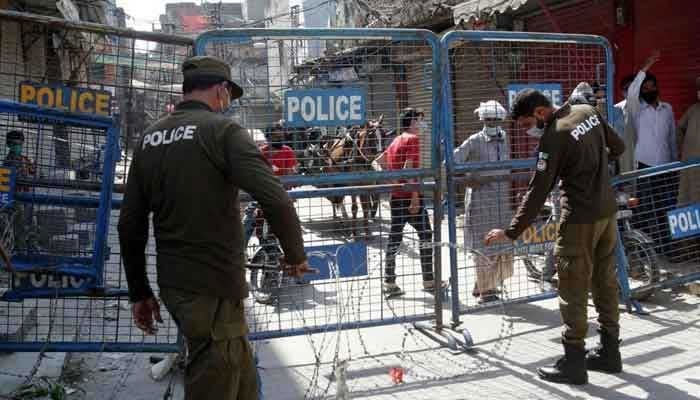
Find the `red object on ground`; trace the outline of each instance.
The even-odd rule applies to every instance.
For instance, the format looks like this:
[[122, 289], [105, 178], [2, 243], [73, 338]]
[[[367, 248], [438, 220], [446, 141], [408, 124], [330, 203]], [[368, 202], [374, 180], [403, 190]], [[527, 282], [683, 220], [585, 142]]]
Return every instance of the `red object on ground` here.
[[396, 384], [404, 383], [403, 378], [404, 372], [403, 368], [399, 367], [394, 367], [390, 368], [390, 375], [393, 383]]

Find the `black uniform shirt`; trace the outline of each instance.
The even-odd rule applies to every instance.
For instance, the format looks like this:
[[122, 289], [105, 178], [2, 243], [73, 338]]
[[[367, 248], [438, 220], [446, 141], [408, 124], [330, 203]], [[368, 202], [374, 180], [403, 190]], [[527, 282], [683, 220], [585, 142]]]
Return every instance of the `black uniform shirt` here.
[[279, 239], [288, 262], [296, 264], [305, 260], [300, 224], [291, 200], [252, 140], [240, 126], [197, 101], [187, 101], [179, 104], [174, 112], [147, 129], [133, 155], [119, 220], [119, 236], [131, 301], [139, 301], [152, 295], [146, 272], [145, 249], [148, 237], [148, 215], [152, 212], [157, 255], [158, 286], [177, 288], [218, 297], [239, 299], [248, 296], [244, 265], [244, 243], [238, 193], [240, 187], [259, 202], [272, 229]]
[[561, 204], [562, 210], [561, 223], [593, 223], [599, 219], [611, 216], [618, 210], [608, 171], [608, 158], [618, 158], [625, 150], [624, 143], [595, 108], [587, 105], [566, 105], [555, 112], [553, 121], [549, 123], [540, 141], [536, 171], [530, 182], [528, 190], [505, 235], [514, 241], [530, 224], [540, 211], [557, 178], [561, 178]]

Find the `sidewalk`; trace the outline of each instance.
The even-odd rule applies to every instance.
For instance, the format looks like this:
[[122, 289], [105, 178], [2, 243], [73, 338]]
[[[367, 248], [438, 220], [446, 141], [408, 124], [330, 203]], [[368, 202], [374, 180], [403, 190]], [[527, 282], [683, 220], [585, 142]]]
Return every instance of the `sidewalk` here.
[[[265, 400], [336, 399], [337, 380], [333, 377], [333, 366], [347, 360], [346, 382], [352, 399], [435, 399], [516, 400], [539, 399], [595, 399], [618, 400], [647, 399], [671, 400], [700, 399], [700, 311], [700, 297], [684, 293], [664, 291], [645, 304], [649, 316], [621, 314], [624, 373], [617, 375], [590, 373], [590, 384], [582, 387], [551, 384], [536, 378], [536, 367], [556, 361], [562, 351], [559, 341], [560, 324], [556, 300], [498, 308], [463, 317], [463, 328], [468, 328], [476, 344], [474, 352], [454, 353], [438, 345], [408, 325], [395, 325], [377, 328], [332, 332], [255, 342], [260, 362]], [[142, 400], [161, 399], [171, 385], [172, 399], [182, 399], [182, 375], [168, 376], [161, 382], [155, 382], [147, 375], [150, 369], [149, 354], [109, 353], [73, 353], [62, 370], [63, 385], [71, 391], [68, 400]], [[36, 359], [36, 353], [17, 353], [0, 358], [0, 394], [6, 396], [19, 385]], [[389, 371], [393, 366], [404, 369], [403, 384], [393, 384]], [[589, 347], [595, 345], [595, 318], [591, 318]], [[588, 315], [596, 316], [591, 306]]]
[[[421, 334], [400, 326], [367, 329], [342, 333], [330, 333], [271, 341], [258, 344], [265, 400], [286, 400], [308, 398], [335, 398], [336, 382], [331, 379], [333, 360], [336, 353], [336, 339], [340, 337], [339, 359], [349, 359], [347, 382], [352, 399], [617, 399], [700, 399], [700, 362], [697, 357], [700, 350], [699, 297], [665, 291], [645, 306], [650, 313], [647, 317], [622, 313], [624, 373], [612, 376], [594, 372], [590, 374], [590, 384], [583, 387], [550, 384], [537, 378], [535, 370], [538, 366], [555, 361], [563, 351], [559, 342], [560, 324], [556, 300], [508, 307], [465, 317], [463, 327], [468, 327], [477, 345], [474, 354], [455, 354], [439, 347]], [[406, 370], [403, 384], [392, 384], [389, 373], [390, 367], [400, 367]], [[323, 363], [317, 367], [313, 360], [312, 339], [317, 352], [323, 353]], [[595, 321], [592, 317], [588, 345], [595, 346]], [[596, 316], [592, 306], [588, 314]]]

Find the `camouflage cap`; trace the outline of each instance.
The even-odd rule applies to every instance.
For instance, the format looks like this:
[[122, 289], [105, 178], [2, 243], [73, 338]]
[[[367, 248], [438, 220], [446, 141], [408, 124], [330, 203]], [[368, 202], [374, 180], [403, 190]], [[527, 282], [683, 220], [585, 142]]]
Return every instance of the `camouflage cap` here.
[[182, 71], [185, 79], [209, 79], [213, 82], [228, 81], [230, 88], [231, 100], [237, 99], [243, 95], [243, 90], [231, 80], [231, 71], [229, 65], [223, 61], [215, 57], [209, 56], [198, 56], [189, 58], [183, 62]]

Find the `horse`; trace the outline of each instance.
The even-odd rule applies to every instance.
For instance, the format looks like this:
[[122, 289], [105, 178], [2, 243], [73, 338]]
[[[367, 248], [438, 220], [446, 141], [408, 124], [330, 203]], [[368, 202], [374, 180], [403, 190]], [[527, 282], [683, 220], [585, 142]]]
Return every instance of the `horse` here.
[[[341, 133], [341, 136], [324, 146], [327, 154], [326, 164], [323, 169], [324, 173], [350, 172], [367, 171], [371, 170], [371, 163], [383, 150], [386, 137], [382, 127], [383, 115], [377, 121], [369, 121], [362, 126], [352, 128]], [[352, 236], [357, 236], [358, 197], [359, 204], [362, 209], [365, 235], [369, 237], [369, 219], [375, 219], [380, 202], [378, 194], [374, 193], [351, 195], [352, 207]], [[343, 202], [345, 196], [330, 196], [329, 200], [333, 206], [333, 218], [337, 220], [337, 210], [340, 209], [344, 219], [348, 218]]]

